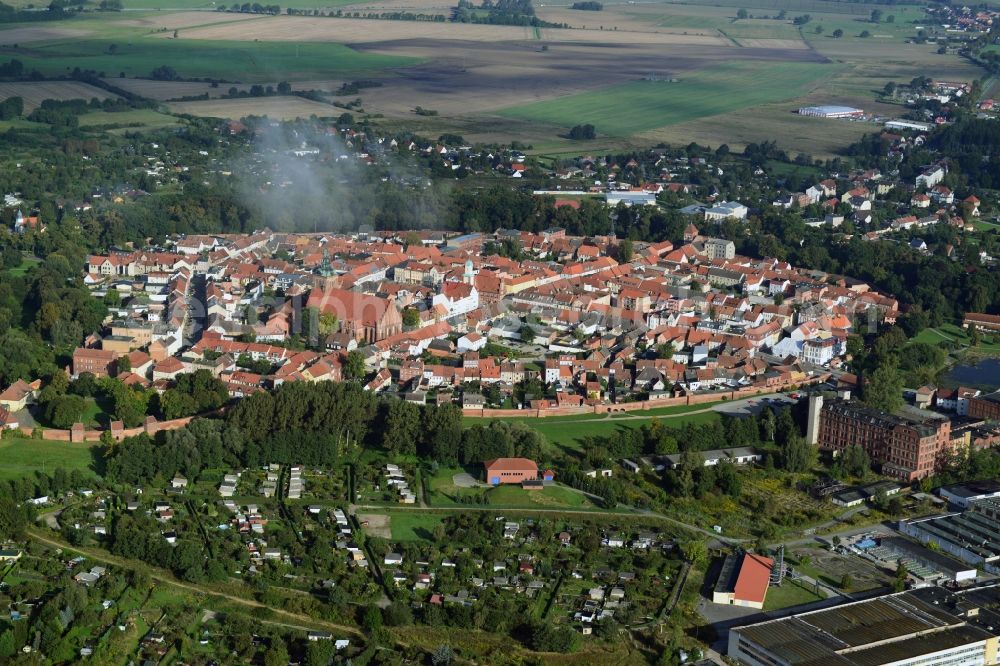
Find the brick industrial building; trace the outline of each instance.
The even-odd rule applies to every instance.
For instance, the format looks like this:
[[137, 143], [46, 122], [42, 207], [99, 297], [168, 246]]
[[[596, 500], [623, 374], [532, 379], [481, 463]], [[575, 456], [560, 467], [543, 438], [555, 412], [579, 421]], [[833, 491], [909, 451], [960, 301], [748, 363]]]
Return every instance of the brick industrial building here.
[[933, 412], [904, 408], [892, 414], [867, 407], [858, 402], [837, 400], [822, 404], [823, 398], [815, 395], [812, 400], [820, 403], [811, 405], [810, 414], [812, 419], [818, 419], [818, 424], [809, 424], [818, 434], [816, 442], [821, 449], [832, 451], [836, 455], [855, 443], [863, 447], [874, 463], [880, 465], [882, 473], [908, 482], [933, 474], [945, 455], [952, 452], [951, 422], [946, 418]]
[[1000, 391], [989, 394], [968, 398], [968, 415], [971, 417], [989, 420], [1000, 420]]

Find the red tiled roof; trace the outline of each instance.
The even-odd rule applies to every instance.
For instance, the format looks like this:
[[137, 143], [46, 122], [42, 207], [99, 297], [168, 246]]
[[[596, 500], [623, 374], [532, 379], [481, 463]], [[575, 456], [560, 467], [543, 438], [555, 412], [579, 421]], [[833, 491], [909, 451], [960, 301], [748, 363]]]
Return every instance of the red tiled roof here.
[[738, 600], [763, 603], [768, 587], [773, 563], [773, 559], [750, 553], [745, 553], [742, 560], [739, 573], [734, 588], [734, 597]]
[[495, 471], [531, 471], [537, 473], [537, 464], [532, 460], [525, 458], [498, 458], [484, 462], [484, 466], [487, 472], [491, 473]]

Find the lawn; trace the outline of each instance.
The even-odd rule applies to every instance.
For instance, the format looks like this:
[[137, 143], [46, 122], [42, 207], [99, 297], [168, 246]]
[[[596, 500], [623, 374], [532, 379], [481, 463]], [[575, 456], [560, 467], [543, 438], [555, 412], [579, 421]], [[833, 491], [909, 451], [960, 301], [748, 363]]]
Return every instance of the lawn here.
[[[970, 347], [971, 341], [965, 329], [953, 324], [944, 324], [938, 327], [924, 329], [909, 342], [923, 342], [931, 344], [943, 344], [952, 345], [964, 348]], [[973, 348], [976, 354], [993, 355], [1000, 354], [1000, 336], [994, 336], [991, 342], [989, 336], [983, 336], [978, 347]]]
[[390, 514], [390, 528], [393, 541], [405, 541], [432, 540], [434, 528], [442, 523], [445, 516], [441, 514], [422, 514], [415, 512], [399, 512]]
[[57, 442], [14, 437], [0, 440], [0, 479], [13, 479], [33, 475], [37, 470], [49, 474], [60, 467], [68, 471], [76, 469], [89, 473], [94, 473], [95, 459], [99, 458], [100, 445], [89, 443], [79, 443]]
[[764, 611], [770, 611], [821, 601], [824, 597], [818, 595], [806, 588], [786, 579], [780, 587], [770, 587], [765, 598]]
[[33, 267], [42, 261], [36, 258], [29, 258], [25, 257], [19, 266], [7, 269], [5, 272], [12, 277], [20, 277], [24, 275]]
[[742, 62], [736, 61], [682, 75], [677, 82], [655, 81], [634, 81], [599, 90], [501, 110], [501, 116], [562, 127], [586, 123], [594, 124], [599, 134], [624, 137], [662, 127], [717, 115], [736, 110], [795, 98], [806, 93], [839, 71], [839, 65], [795, 62]]
[[[608, 436], [619, 430], [639, 428], [650, 421], [654, 417], [629, 419], [621, 418], [575, 423], [549, 423], [543, 419], [534, 420], [528, 424], [542, 434], [551, 445], [570, 450], [580, 450], [583, 438]], [[678, 427], [685, 423], [703, 424], [717, 420], [721, 416], [716, 412], [711, 411], [688, 415], [681, 415], [671, 418], [663, 418], [663, 423], [669, 427]]]
[[28, 68], [35, 68], [47, 75], [65, 74], [75, 67], [97, 71], [111, 77], [148, 77], [153, 70], [168, 64], [183, 78], [210, 78], [228, 81], [272, 81], [334, 76], [357, 75], [418, 62], [412, 58], [358, 52], [342, 44], [330, 43], [252, 42], [169, 39], [127, 36], [123, 42], [115, 42], [117, 49], [114, 55], [108, 52], [112, 40], [76, 39], [32, 43], [28, 46], [0, 49], [0, 56], [17, 57]]
[[593, 503], [580, 493], [564, 487], [556, 486], [548, 486], [540, 490], [523, 490], [520, 485], [505, 485], [485, 490], [489, 503], [491, 507], [515, 508], [583, 509], [593, 507]]
[[542, 508], [583, 509], [592, 507], [593, 503], [584, 495], [566, 487], [554, 485], [547, 486], [541, 490], [529, 491], [522, 489], [520, 485], [504, 485], [496, 487], [483, 487], [461, 488], [453, 485], [453, 475], [466, 471], [475, 477], [480, 475], [476, 465], [465, 469], [457, 468], [440, 468], [434, 476], [428, 478], [428, 490], [431, 496], [430, 502], [433, 507], [462, 506], [455, 498], [466, 497], [485, 497], [486, 504], [494, 508]]

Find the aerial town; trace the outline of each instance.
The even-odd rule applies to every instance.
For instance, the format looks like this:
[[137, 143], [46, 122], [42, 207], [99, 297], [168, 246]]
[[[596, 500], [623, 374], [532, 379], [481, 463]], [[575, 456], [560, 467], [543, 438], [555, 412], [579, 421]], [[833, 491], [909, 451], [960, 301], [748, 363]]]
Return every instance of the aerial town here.
[[601, 2], [315, 3], [292, 6], [113, 0], [32, 5], [19, 1], [0, 9], [0, 251], [0, 665], [325, 666], [341, 665], [1000, 666], [1000, 11], [987, 5], [808, 0]]

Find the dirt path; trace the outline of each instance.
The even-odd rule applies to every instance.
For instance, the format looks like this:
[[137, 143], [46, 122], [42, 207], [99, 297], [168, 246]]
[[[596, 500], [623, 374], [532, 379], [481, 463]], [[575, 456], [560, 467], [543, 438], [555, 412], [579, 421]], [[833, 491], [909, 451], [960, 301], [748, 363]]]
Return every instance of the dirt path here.
[[304, 630], [321, 629], [351, 634], [352, 636], [363, 637], [362, 632], [354, 627], [337, 624], [281, 609], [253, 600], [213, 590], [197, 584], [180, 582], [167, 572], [145, 563], [139, 563], [114, 556], [98, 550], [84, 547], [76, 547], [45, 535], [31, 528], [26, 531], [30, 538], [52, 547], [80, 553], [93, 560], [123, 568], [144, 570], [155, 581], [197, 594], [224, 599], [233, 603], [251, 608], [267, 608], [276, 615], [289, 619], [285, 622], [268, 620], [260, 620], [269, 624]]
[[659, 520], [708, 537], [716, 541], [732, 544], [750, 541], [750, 539], [726, 537], [712, 531], [688, 524], [668, 516], [648, 510], [634, 510], [630, 512], [619, 512], [595, 509], [578, 509], [564, 508], [556, 509], [521, 507], [490, 507], [465, 505], [450, 507], [423, 507], [408, 505], [391, 506], [358, 504], [348, 507], [353, 512], [376, 512], [417, 511], [451, 513], [475, 511], [482, 512], [506, 513], [547, 514], [578, 514], [590, 516], [597, 515], [618, 518], [641, 517]]

